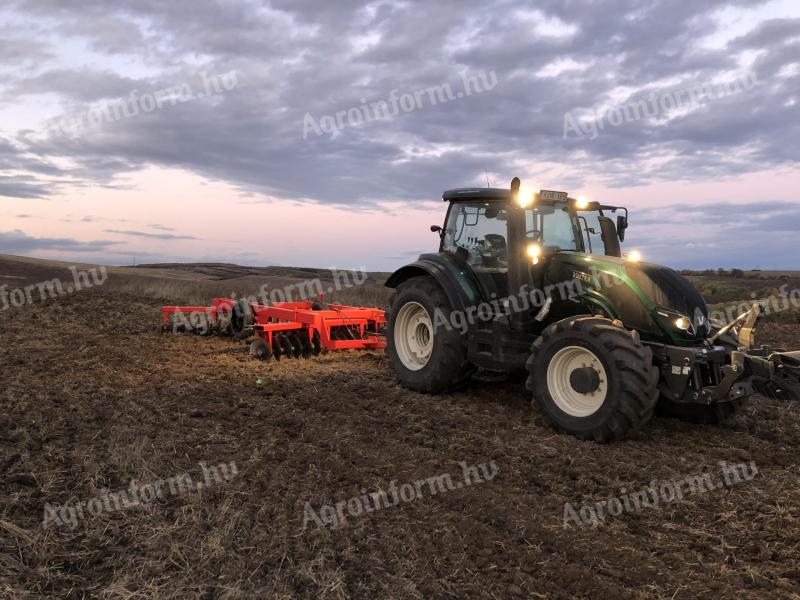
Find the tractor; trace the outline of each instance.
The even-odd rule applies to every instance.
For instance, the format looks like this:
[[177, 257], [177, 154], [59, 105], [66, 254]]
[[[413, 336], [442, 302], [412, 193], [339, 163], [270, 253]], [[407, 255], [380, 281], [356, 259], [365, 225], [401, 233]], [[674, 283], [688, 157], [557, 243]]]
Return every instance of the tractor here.
[[525, 191], [516, 177], [509, 188], [463, 188], [446, 191], [442, 198], [449, 205], [444, 225], [430, 227], [439, 237], [439, 249], [394, 272], [385, 284], [394, 289], [387, 318], [387, 352], [391, 368], [403, 386], [422, 393], [441, 394], [462, 388], [473, 378], [494, 382], [527, 370], [526, 387], [545, 420], [560, 431], [580, 439], [606, 442], [622, 438], [643, 426], [655, 411], [696, 422], [717, 423], [734, 415], [755, 392], [783, 401], [800, 398], [800, 353], [755, 346], [756, 322], [765, 308], [759, 303], [727, 325], [710, 319], [706, 301], [687, 279], [672, 269], [641, 261], [636, 252], [621, 253], [628, 224], [628, 210], [550, 190]]

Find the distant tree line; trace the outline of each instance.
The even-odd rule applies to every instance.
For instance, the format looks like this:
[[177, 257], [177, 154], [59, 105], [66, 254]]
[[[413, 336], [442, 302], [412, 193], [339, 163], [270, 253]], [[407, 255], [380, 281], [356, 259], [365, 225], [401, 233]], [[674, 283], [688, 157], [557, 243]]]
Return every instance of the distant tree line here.
[[722, 277], [728, 277], [740, 279], [745, 277], [745, 273], [743, 270], [736, 268], [729, 270], [722, 268], [716, 269], [718, 270], [706, 269], [701, 271], [697, 270], [691, 270], [687, 269], [681, 270], [681, 274], [691, 276], [700, 276], [711, 277], [715, 276]]

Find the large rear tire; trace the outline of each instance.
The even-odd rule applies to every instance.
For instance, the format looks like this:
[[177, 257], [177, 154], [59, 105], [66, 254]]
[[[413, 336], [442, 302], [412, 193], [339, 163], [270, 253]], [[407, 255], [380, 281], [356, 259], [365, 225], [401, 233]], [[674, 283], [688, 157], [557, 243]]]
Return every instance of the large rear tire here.
[[544, 415], [546, 420], [558, 430], [584, 440], [606, 442], [622, 438], [646, 423], [651, 417], [658, 398], [657, 382], [659, 375], [652, 359], [652, 351], [641, 343], [638, 333], [624, 329], [607, 318], [580, 315], [563, 320], [548, 327], [532, 346], [532, 353], [526, 364], [529, 375], [526, 386], [533, 393], [533, 403]]
[[442, 325], [443, 320], [449, 324], [452, 310], [449, 300], [439, 285], [431, 277], [414, 277], [401, 284], [391, 298], [387, 330], [387, 353], [391, 367], [402, 385], [415, 391], [426, 393], [444, 393], [457, 389], [465, 384], [473, 370], [467, 359], [467, 340], [460, 330]]

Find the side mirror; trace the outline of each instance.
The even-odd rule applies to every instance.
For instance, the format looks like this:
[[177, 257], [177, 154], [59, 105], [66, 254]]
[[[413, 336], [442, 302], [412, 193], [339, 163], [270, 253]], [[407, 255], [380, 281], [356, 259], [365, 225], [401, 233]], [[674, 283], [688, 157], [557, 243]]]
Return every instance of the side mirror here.
[[437, 225], [431, 225], [430, 227], [430, 231], [435, 233], [439, 233], [441, 236], [442, 230], [443, 232], [442, 227], [441, 227]]
[[628, 227], [628, 221], [627, 216], [619, 215], [617, 217], [617, 223], [616, 225], [618, 237], [620, 242], [624, 242], [625, 236], [625, 231]]

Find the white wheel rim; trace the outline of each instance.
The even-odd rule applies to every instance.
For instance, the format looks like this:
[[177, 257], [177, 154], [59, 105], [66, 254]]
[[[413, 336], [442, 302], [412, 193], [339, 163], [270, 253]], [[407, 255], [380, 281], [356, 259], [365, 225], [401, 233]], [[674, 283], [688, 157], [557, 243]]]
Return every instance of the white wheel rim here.
[[[608, 391], [608, 379], [606, 371], [598, 357], [588, 349], [578, 346], [568, 346], [558, 351], [550, 361], [547, 371], [547, 383], [550, 394], [557, 407], [567, 414], [574, 417], [587, 417], [597, 412], [605, 402]], [[585, 367], [593, 368], [599, 376], [599, 385], [595, 391], [588, 393], [580, 393], [573, 388], [570, 378], [574, 370]]]
[[398, 357], [406, 368], [413, 371], [417, 371], [425, 367], [429, 361], [433, 347], [433, 327], [431, 318], [426, 309], [420, 304], [416, 302], [407, 302], [399, 311], [394, 328], [394, 342]]

